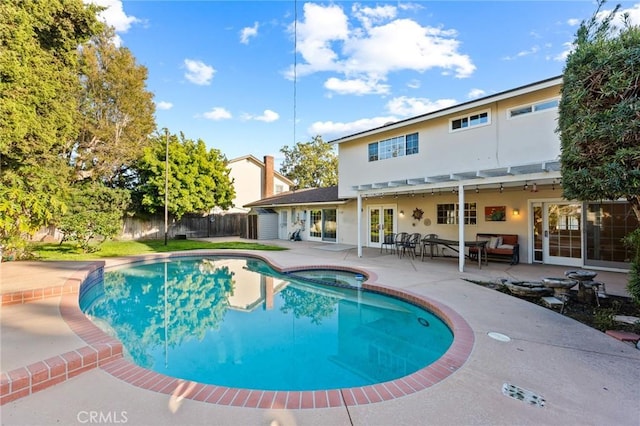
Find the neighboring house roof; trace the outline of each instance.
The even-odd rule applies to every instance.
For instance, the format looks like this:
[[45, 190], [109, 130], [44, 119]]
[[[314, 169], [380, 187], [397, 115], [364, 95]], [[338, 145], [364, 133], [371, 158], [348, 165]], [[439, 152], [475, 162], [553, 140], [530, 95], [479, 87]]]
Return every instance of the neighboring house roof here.
[[[260, 160], [254, 156], [249, 154], [229, 160], [228, 159], [228, 164], [241, 161], [248, 160], [252, 162], [261, 167], [265, 166], [264, 162]], [[278, 177], [278, 178], [286, 183], [290, 186], [294, 186], [294, 182], [289, 179], [285, 176], [274, 170], [274, 175]]]
[[338, 186], [331, 186], [323, 188], [309, 188], [286, 192], [244, 205], [243, 207], [278, 207], [315, 204], [339, 204], [346, 203], [349, 199], [342, 199], [338, 197]]
[[338, 144], [381, 132], [397, 128], [401, 128], [405, 126], [454, 113], [456, 112], [478, 107], [522, 94], [539, 90], [544, 87], [550, 87], [562, 83], [562, 76], [558, 76], [528, 84], [517, 88], [511, 89], [491, 95], [458, 104], [431, 112], [394, 122], [388, 123], [382, 126], [342, 137], [334, 140], [328, 141], [329, 144]]

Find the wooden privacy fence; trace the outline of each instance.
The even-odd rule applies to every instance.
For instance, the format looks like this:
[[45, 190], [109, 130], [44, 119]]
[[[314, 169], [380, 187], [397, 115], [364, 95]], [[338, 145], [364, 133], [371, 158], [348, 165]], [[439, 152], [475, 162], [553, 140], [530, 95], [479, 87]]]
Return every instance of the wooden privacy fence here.
[[[246, 237], [247, 231], [247, 215], [244, 213], [229, 213], [227, 214], [214, 214], [206, 216], [184, 216], [178, 221], [173, 222], [171, 218], [169, 219], [168, 234], [168, 238], [197, 238], [216, 237], [235, 236]], [[158, 216], [143, 220], [137, 218], [125, 218], [121, 238], [126, 239], [164, 238], [164, 217]]]

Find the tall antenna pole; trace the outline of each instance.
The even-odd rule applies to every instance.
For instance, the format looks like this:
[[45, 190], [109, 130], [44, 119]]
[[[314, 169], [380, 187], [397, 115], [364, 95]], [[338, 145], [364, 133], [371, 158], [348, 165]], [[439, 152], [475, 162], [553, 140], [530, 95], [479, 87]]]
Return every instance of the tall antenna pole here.
[[297, 91], [297, 22], [298, 18], [297, 13], [297, 0], [294, 0], [294, 55], [293, 84], [293, 147], [296, 143], [296, 127], [297, 113], [296, 109]]
[[169, 129], [165, 128], [165, 143], [166, 147], [165, 156], [165, 189], [164, 212], [164, 244], [166, 247], [168, 240], [168, 180], [169, 160], [168, 162], [169, 154], [169, 147], [168, 130]]

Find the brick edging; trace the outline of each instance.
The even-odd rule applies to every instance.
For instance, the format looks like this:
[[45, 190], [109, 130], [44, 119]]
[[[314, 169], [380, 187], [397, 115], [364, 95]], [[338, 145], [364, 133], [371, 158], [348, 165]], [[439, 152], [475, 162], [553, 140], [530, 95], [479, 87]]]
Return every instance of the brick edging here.
[[91, 346], [87, 346], [36, 362], [24, 367], [1, 373], [0, 380], [0, 406], [65, 381], [92, 369], [103, 366], [122, 357], [122, 344], [114, 340], [113, 342], [107, 342]]
[[2, 294], [2, 300], [0, 306], [29, 303], [35, 301], [41, 300], [52, 297], [60, 296], [68, 294], [78, 294], [81, 285], [89, 274], [105, 266], [105, 261], [95, 261], [73, 273], [71, 277], [66, 280], [63, 284], [54, 286], [48, 286], [31, 289], [12, 292]]
[[[65, 381], [89, 370], [103, 366], [122, 357], [123, 353], [122, 343], [104, 334], [96, 327], [89, 323], [94, 328], [86, 327], [86, 323], [80, 321], [85, 327], [74, 327], [74, 322], [65, 318], [67, 323], [75, 334], [87, 333], [87, 328], [94, 332], [100, 331], [102, 337], [92, 344], [21, 367], [5, 372], [0, 373], [0, 406]], [[61, 285], [2, 294], [2, 305], [23, 304], [52, 297], [62, 296], [59, 308], [64, 319], [64, 310], [69, 308], [69, 302], [73, 303], [73, 299], [78, 300], [72, 296], [78, 294], [80, 286], [89, 275], [96, 270], [104, 267], [104, 262], [96, 262], [76, 272]]]

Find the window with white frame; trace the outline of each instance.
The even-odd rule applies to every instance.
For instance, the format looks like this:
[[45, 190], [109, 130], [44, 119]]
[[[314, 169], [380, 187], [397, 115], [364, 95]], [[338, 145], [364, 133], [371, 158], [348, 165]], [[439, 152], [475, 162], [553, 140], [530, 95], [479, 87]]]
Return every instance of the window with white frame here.
[[[438, 204], [437, 209], [436, 216], [438, 224], [459, 224], [458, 218], [459, 204], [450, 203], [448, 204]], [[477, 224], [477, 212], [476, 203], [464, 203], [464, 225], [473, 225]]]
[[559, 104], [559, 98], [555, 98], [531, 104], [521, 106], [514, 108], [508, 110], [507, 115], [509, 119], [529, 114], [557, 108]]
[[450, 120], [450, 131], [457, 131], [467, 129], [473, 127], [482, 126], [490, 124], [490, 116], [489, 111], [483, 111], [477, 113], [455, 118]]
[[396, 137], [368, 144], [368, 158], [369, 162], [409, 155], [419, 154], [419, 140], [418, 133], [415, 133]]

